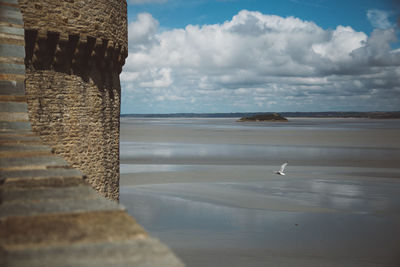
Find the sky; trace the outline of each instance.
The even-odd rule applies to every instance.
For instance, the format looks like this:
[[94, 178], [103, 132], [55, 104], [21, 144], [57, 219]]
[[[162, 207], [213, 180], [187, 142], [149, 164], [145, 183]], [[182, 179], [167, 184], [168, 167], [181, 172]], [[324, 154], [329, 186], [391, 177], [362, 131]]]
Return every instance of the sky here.
[[129, 54], [120, 77], [122, 90], [121, 114], [169, 113], [277, 112], [302, 111], [400, 111], [400, 33], [399, 28], [400, 0], [200, 0], [128, 0], [128, 46]]

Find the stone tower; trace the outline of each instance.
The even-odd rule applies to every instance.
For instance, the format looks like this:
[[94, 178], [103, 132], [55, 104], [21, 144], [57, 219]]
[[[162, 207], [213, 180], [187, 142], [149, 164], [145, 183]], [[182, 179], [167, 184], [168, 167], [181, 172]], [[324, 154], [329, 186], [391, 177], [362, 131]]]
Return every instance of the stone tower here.
[[50, 145], [55, 152], [84, 173], [88, 182], [105, 197], [115, 200], [119, 199], [119, 124], [121, 93], [119, 76], [127, 54], [127, 5], [125, 0], [19, 0], [24, 22], [26, 55], [25, 61], [26, 69], [26, 93], [28, 104], [29, 117], [33, 131], [39, 134], [44, 143]]

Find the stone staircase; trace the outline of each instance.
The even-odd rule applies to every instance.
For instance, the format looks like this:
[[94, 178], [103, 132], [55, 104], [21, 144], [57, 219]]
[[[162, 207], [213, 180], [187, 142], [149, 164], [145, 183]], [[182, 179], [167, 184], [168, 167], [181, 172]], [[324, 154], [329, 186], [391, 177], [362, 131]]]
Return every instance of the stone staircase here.
[[64, 159], [55, 155], [50, 147], [43, 145], [39, 137], [34, 135], [30, 126], [24, 88], [25, 72], [24, 59], [25, 55], [23, 22], [17, 0], [0, 0], [0, 266], [172, 266], [183, 266], [168, 248], [148, 235], [125, 210], [123, 206], [99, 196], [92, 188], [85, 183], [81, 172], [71, 167]]

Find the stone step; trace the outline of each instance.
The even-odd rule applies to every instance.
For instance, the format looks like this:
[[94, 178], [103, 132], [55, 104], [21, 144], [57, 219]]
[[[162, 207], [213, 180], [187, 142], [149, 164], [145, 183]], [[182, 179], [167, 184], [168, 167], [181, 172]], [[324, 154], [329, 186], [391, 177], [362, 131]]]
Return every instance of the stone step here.
[[0, 64], [0, 73], [7, 74], [25, 74], [25, 65], [23, 64], [2, 63], [1, 63]]
[[24, 82], [25, 80], [25, 75], [19, 74], [10, 74], [0, 73], [0, 81], [5, 81], [20, 82]]
[[31, 126], [29, 122], [16, 122], [0, 121], [0, 127], [1, 131], [13, 130], [24, 131], [29, 131], [31, 130]]
[[15, 28], [19, 28], [23, 29], [24, 27], [24, 25], [22, 24], [17, 24], [11, 21], [7, 21], [7, 18], [1, 17], [0, 18], [0, 26], [11, 27]]
[[[71, 246], [75, 244], [83, 244], [105, 242], [114, 242], [127, 241], [133, 239], [147, 237], [147, 233], [138, 225], [134, 219], [125, 212], [120, 210], [109, 210], [105, 211], [100, 211], [73, 213], [69, 213], [45, 214], [33, 216], [15, 216], [5, 217], [0, 219], [0, 247], [8, 251], [46, 247], [61, 246]], [[114, 202], [109, 201], [115, 205], [119, 205]], [[68, 203], [63, 204], [68, 206]]]
[[25, 122], [29, 121], [28, 113], [9, 112], [8, 112], [0, 112], [0, 121], [17, 122]]
[[28, 112], [27, 103], [23, 102], [0, 102], [0, 121], [26, 121], [26, 123], [29, 119], [28, 116]]
[[18, 131], [20, 130], [9, 130], [7, 131], [0, 131], [0, 139], [3, 138], [8, 138], [12, 139], [14, 138], [18, 139], [20, 137], [39, 137], [36, 135], [31, 131], [23, 132]]
[[101, 211], [126, 210], [123, 206], [114, 201], [108, 200], [96, 194], [91, 198], [83, 198], [75, 194], [76, 198], [64, 200], [65, 199], [52, 199], [37, 201], [3, 202], [0, 206], [0, 219], [9, 217], [18, 216], [50, 215], [53, 214], [78, 213], [97, 211]]
[[71, 187], [51, 188], [31, 188], [27, 189], [21, 188], [11, 188], [5, 189], [0, 187], [0, 201], [7, 204], [10, 203], [28, 202], [53, 201], [61, 201], [59, 200], [67, 201], [77, 199], [98, 199], [98, 193], [94, 189], [87, 185], [82, 185], [80, 186]]
[[18, 6], [19, 2], [18, 0], [0, 0], [0, 4], [10, 4]]
[[83, 175], [79, 170], [72, 168], [48, 168], [50, 169], [38, 170], [22, 170], [8, 171], [4, 171], [0, 172], [0, 179], [36, 179], [59, 178], [77, 178], [81, 179]]
[[[24, 37], [24, 36], [19, 35], [15, 35], [11, 34], [3, 33], [0, 32], [0, 44], [5, 44], [12, 45], [23, 46], [25, 42]], [[4, 56], [6, 56], [5, 54]]]
[[3, 64], [13, 64], [24, 65], [24, 60], [23, 58], [13, 57], [4, 57], [0, 56], [0, 63]]
[[1, 145], [0, 148], [0, 152], [17, 152], [26, 151], [41, 152], [41, 151], [45, 152], [52, 153], [52, 148], [46, 145], [40, 144], [41, 145], [36, 145], [18, 144], [8, 144], [4, 145]]
[[20, 144], [2, 144], [0, 147], [0, 158], [24, 157], [41, 156], [51, 156], [53, 151], [53, 149], [48, 146], [44, 145], [21, 144]]
[[2, 58], [3, 57], [10, 57], [25, 58], [25, 49], [23, 45], [20, 46], [11, 44], [0, 44], [0, 49]]
[[39, 137], [34, 135], [33, 133], [29, 131], [24, 134], [23, 134], [19, 132], [7, 132], [3, 131], [5, 132], [0, 132], [0, 145], [11, 144], [41, 144], [41, 141]]
[[[12, 27], [8, 26], [0, 25], [0, 33], [10, 34], [13, 35], [17, 35], [24, 36], [24, 29], [19, 27]], [[4, 21], [3, 19], [2, 21]]]
[[37, 156], [33, 157], [24, 157], [0, 158], [0, 171], [25, 170], [44, 170], [53, 167], [69, 167], [69, 164], [65, 160], [60, 157], [54, 156]]
[[27, 103], [19, 102], [10, 102], [12, 103], [6, 102], [0, 102], [0, 112], [16, 112], [18, 113], [23, 112], [27, 113], [28, 112], [28, 108]]
[[[9, 94], [11, 95], [0, 95], [0, 102], [26, 102], [26, 96], [24, 95], [15, 95]], [[3, 74], [0, 74], [0, 80], [2, 75]], [[25, 78], [25, 75], [21, 75], [24, 76]]]
[[76, 169], [68, 168], [48, 168], [50, 169], [34, 170], [21, 170], [5, 171], [7, 170], [0, 171], [0, 185], [4, 188], [32, 188], [45, 187], [54, 188], [66, 186], [76, 186], [84, 184], [83, 178], [83, 174]]
[[14, 81], [16, 82], [10, 81], [8, 81], [0, 80], [0, 96], [4, 97], [7, 95], [21, 96], [25, 96], [25, 92], [24, 81], [20, 82]]
[[8, 251], [7, 253], [5, 266], [37, 267], [42, 266], [54, 266], [65, 267], [69, 266], [84, 267], [100, 267], [117, 266], [122, 267], [141, 266], [146, 267], [159, 266], [182, 267], [184, 266], [172, 253], [167, 247], [157, 240], [152, 238], [138, 238], [136, 239], [120, 242], [107, 242], [92, 244], [77, 244], [69, 246], [58, 246], [21, 250]]
[[19, 24], [23, 25], [23, 19], [22, 15], [20, 11], [17, 7], [12, 5], [13, 4], [15, 5], [15, 3], [9, 3], [7, 4], [12, 4], [10, 5], [6, 5], [2, 3], [6, 3], [8, 2], [2, 1], [1, 0], [2, 4], [0, 10], [0, 20], [3, 21], [10, 22], [15, 24]]

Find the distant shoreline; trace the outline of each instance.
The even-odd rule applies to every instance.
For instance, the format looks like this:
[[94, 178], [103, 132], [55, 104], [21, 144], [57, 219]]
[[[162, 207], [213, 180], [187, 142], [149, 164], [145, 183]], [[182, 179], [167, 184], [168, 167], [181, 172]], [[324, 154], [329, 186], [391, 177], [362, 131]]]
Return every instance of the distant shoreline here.
[[[292, 117], [315, 118], [359, 118], [382, 119], [400, 119], [400, 111], [392, 111], [388, 112], [279, 112], [279, 114], [285, 117]], [[202, 118], [234, 118], [249, 117], [259, 115], [271, 114], [271, 112], [240, 112], [236, 113], [181, 113], [159, 114], [121, 114], [120, 117], [123, 118], [130, 117], [135, 118]]]

